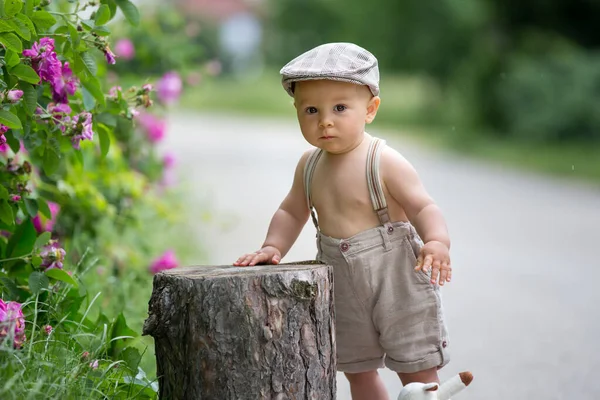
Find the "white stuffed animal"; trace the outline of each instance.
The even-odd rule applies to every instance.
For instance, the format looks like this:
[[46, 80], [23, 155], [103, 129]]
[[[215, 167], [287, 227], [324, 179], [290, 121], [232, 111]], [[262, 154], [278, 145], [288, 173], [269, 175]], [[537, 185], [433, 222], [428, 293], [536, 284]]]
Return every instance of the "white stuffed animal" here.
[[466, 388], [470, 384], [473, 379], [473, 375], [469, 372], [462, 372], [440, 385], [437, 383], [411, 383], [403, 387], [403, 388], [399, 395], [398, 400], [450, 400], [450, 397], [456, 394]]

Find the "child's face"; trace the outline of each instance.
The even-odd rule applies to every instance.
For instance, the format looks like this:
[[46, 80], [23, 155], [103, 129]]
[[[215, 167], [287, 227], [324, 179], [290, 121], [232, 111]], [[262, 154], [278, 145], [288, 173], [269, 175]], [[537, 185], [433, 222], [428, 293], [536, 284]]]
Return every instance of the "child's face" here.
[[349, 151], [356, 147], [363, 139], [365, 124], [372, 122], [376, 114], [380, 101], [379, 97], [373, 97], [367, 86], [362, 86], [350, 83], [328, 80], [315, 80], [313, 81], [303, 81], [296, 83], [294, 94], [296, 110], [302, 134], [309, 143], [328, 152], [338, 154]]

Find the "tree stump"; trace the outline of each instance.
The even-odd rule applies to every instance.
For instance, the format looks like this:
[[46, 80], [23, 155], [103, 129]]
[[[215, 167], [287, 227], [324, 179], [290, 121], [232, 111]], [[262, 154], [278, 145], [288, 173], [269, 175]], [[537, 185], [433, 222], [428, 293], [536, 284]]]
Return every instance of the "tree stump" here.
[[164, 399], [246, 399], [250, 400], [267, 399], [322, 400], [335, 399], [336, 385], [335, 341], [333, 293], [333, 277], [331, 267], [313, 262], [250, 267], [216, 266], [185, 267], [161, 272], [154, 277], [153, 291], [149, 304], [149, 316], [144, 325], [143, 334], [154, 337], [159, 383], [159, 398]]

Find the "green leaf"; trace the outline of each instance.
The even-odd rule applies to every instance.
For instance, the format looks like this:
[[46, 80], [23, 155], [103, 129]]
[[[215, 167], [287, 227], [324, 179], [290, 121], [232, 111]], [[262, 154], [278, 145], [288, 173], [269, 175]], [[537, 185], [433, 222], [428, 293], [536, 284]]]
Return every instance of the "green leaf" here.
[[138, 333], [127, 326], [126, 320], [122, 312], [116, 317], [116, 318], [113, 324], [111, 332], [111, 345], [110, 351], [112, 356], [117, 356], [124, 347], [126, 347], [127, 343], [130, 339], [122, 339], [112, 340], [118, 337], [127, 336], [138, 337]]
[[23, 6], [22, 0], [4, 0], [4, 12], [7, 17], [12, 17], [16, 15], [16, 14], [20, 12]]
[[8, 67], [10, 68], [20, 63], [20, 58], [18, 54], [13, 51], [7, 49], [5, 57], [5, 61]]
[[0, 19], [0, 32], [12, 32], [18, 29], [18, 27], [12, 20], [8, 20]]
[[0, 199], [0, 221], [8, 225], [13, 225], [14, 221], [14, 216], [12, 208], [8, 201], [6, 199], [2, 199], [1, 201]]
[[95, 76], [88, 79], [89, 80], [82, 81], [83, 86], [89, 91], [100, 104], [104, 106], [106, 104], [105, 101], [104, 93], [102, 92], [100, 84], [97, 78]]
[[95, 24], [99, 26], [104, 25], [111, 20], [111, 13], [109, 8], [107, 4], [102, 4], [99, 8], [96, 13], [95, 20]]
[[52, 218], [52, 214], [50, 209], [46, 201], [40, 198], [37, 199], [37, 200], [39, 212], [47, 218], [50, 219]]
[[140, 362], [142, 357], [138, 349], [131, 347], [127, 347], [120, 353], [119, 357], [124, 360], [127, 366], [133, 371], [137, 371]]
[[37, 237], [35, 229], [31, 220], [28, 218], [19, 225], [9, 240], [7, 247], [7, 255], [9, 258], [16, 257], [20, 257], [31, 253], [33, 249]]
[[[17, 34], [26, 40], [30, 40], [31, 38], [31, 30], [30, 30], [28, 25], [23, 21], [19, 19], [15, 19], [12, 21], [14, 21], [18, 28], [15, 32]], [[24, 15], [22, 14], [17, 14], [20, 15]]]
[[97, 66], [94, 58], [90, 53], [86, 52], [80, 54], [80, 56], [86, 69], [91, 76], [95, 77], [97, 73]]
[[140, 21], [139, 11], [135, 5], [128, 0], [115, 0], [116, 4], [121, 10], [128, 21], [134, 26], [138, 26]]
[[87, 28], [87, 30], [92, 30], [95, 26], [95, 24], [93, 20], [89, 19], [82, 19], [81, 22], [83, 26]]
[[32, 13], [31, 19], [36, 26], [40, 30], [46, 30], [50, 28], [56, 24], [56, 20], [51, 14], [46, 11], [40, 10], [42, 11], [36, 11]]
[[84, 166], [84, 162], [83, 155], [81, 151], [82, 150], [79, 150], [73, 149], [74, 154], [77, 161], [79, 165]]
[[23, 13], [28, 16], [31, 16], [33, 12], [34, 0], [25, 0], [24, 5]]
[[96, 26], [93, 30], [93, 32], [100, 36], [108, 36], [112, 33], [111, 32], [106, 26]]
[[37, 294], [41, 292], [41, 290], [45, 289], [49, 286], [49, 281], [48, 277], [41, 272], [37, 271], [33, 271], [30, 275], [28, 280], [30, 288], [33, 294]]
[[53, 268], [45, 271], [46, 276], [60, 281], [65, 282], [74, 286], [77, 287], [78, 285], [74, 278], [70, 276], [67, 272], [61, 269]]
[[101, 154], [101, 158], [105, 158], [109, 150], [110, 146], [110, 137], [107, 130], [103, 125], [99, 125], [97, 130], [100, 142]]
[[4, 110], [0, 110], [0, 123], [1, 123], [7, 126], [12, 129], [22, 129], [22, 127], [21, 122], [17, 116], [8, 111]]
[[81, 90], [82, 95], [83, 99], [84, 107], [86, 111], [90, 111], [95, 107], [96, 103], [96, 101], [93, 95], [84, 87]]
[[6, 188], [2, 185], [0, 185], [0, 199], [8, 199], [9, 195], [9, 193]]
[[28, 213], [31, 217], [35, 217], [37, 215], [38, 211], [38, 205], [36, 200], [32, 198], [25, 198], [24, 200], [26, 209]]
[[52, 175], [58, 168], [60, 161], [58, 156], [52, 146], [47, 146], [44, 153], [43, 162], [43, 169], [47, 175]]
[[32, 264], [34, 268], [39, 268], [43, 261], [43, 260], [41, 257], [37, 256], [33, 256], [31, 259], [31, 264]]
[[117, 121], [116, 116], [108, 112], [104, 112], [94, 116], [94, 122], [99, 122], [109, 127], [113, 128], [117, 126]]
[[12, 130], [8, 130], [4, 135], [7, 141], [7, 143], [11, 149], [15, 154], [19, 151], [20, 147], [20, 143], [19, 138], [17, 138], [15, 134], [18, 131]]
[[30, 34], [36, 35], [36, 30], [34, 25], [30, 18], [27, 15], [20, 13], [15, 17], [26, 26]]
[[15, 134], [17, 131], [11, 129], [4, 134], [5, 139], [6, 137], [6, 142], [12, 151], [16, 154], [18, 153], [20, 148], [21, 148], [21, 143]]
[[13, 33], [0, 33], [0, 43], [6, 47], [6, 48], [16, 52], [20, 54], [23, 50], [22, 43], [18, 36]]
[[41, 248], [46, 245], [51, 238], [51, 233], [46, 231], [42, 233], [38, 236], [34, 245], [34, 248], [38, 249]]
[[100, 0], [101, 4], [106, 4], [109, 8], [111, 15], [111, 20], [116, 15], [117, 9], [116, 3], [115, 0]]
[[5, 289], [9, 296], [9, 299], [11, 299], [15, 300], [19, 298], [19, 290], [17, 284], [11, 279], [7, 277], [0, 277], [0, 282]]
[[18, 77], [21, 80], [29, 83], [36, 84], [40, 82], [40, 78], [33, 68], [27, 65], [23, 64], [18, 64], [10, 70], [11, 74]]
[[25, 108], [29, 115], [33, 115], [37, 107], [37, 103], [38, 95], [36, 89], [31, 85], [22, 81], [19, 85], [21, 89], [22, 89], [24, 93], [23, 98], [24, 103], [26, 107]]

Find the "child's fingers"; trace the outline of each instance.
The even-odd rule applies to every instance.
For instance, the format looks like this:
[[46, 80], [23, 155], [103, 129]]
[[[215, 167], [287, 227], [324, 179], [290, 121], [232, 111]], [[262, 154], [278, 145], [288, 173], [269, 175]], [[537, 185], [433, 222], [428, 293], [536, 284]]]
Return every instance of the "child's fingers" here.
[[251, 261], [254, 256], [254, 254], [248, 254], [241, 256], [234, 264], [234, 265], [239, 266], [247, 266]]
[[430, 254], [429, 254], [424, 257], [424, 259], [422, 269], [424, 272], [428, 272], [430, 268], [431, 269], [433, 261], [433, 256]]
[[443, 262], [441, 265], [440, 276], [440, 280], [439, 278], [440, 284], [440, 285], [444, 285], [448, 280], [448, 275], [450, 271], [449, 269], [449, 265], [447, 262]]
[[257, 252], [254, 256], [252, 260], [249, 265], [252, 266], [253, 266], [259, 263], [262, 263], [268, 260], [270, 256], [262, 252]]
[[431, 283], [435, 284], [437, 281], [438, 275], [440, 271], [440, 268], [441, 264], [439, 260], [434, 260], [432, 264], [431, 281]]
[[423, 257], [422, 253], [420, 253], [417, 259], [416, 265], [415, 267], [415, 271], [422, 269], [423, 263]]

